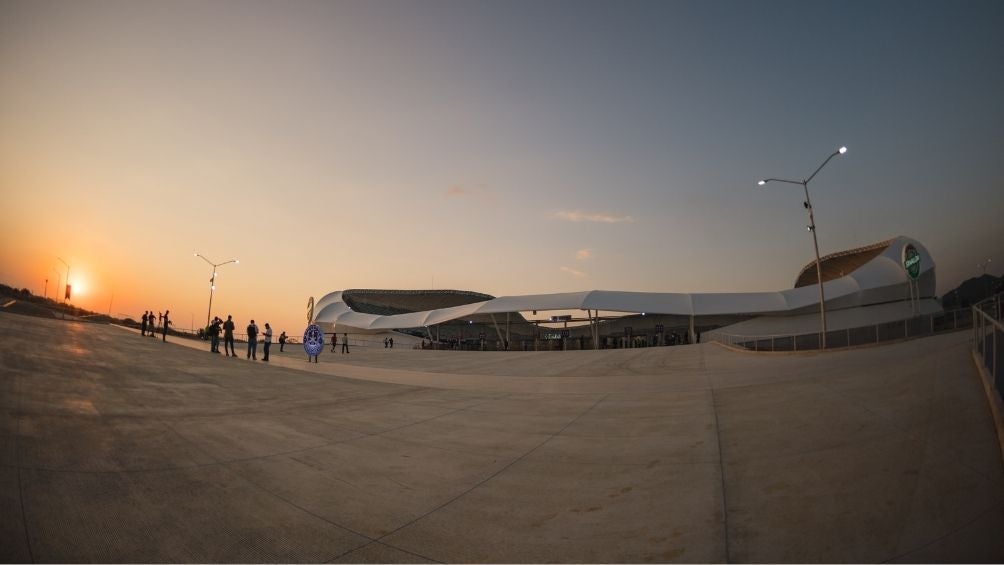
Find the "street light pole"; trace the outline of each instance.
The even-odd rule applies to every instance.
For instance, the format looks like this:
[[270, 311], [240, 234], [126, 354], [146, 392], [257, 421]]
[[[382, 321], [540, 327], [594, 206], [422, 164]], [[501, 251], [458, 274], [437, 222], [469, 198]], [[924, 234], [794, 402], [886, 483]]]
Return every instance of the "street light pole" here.
[[239, 259], [233, 259], [220, 263], [215, 263], [204, 256], [196, 252], [194, 255], [201, 258], [213, 267], [212, 274], [210, 279], [211, 287], [209, 301], [209, 305], [207, 313], [207, 320], [206, 324], [208, 327], [211, 314], [212, 299], [215, 288], [215, 279], [217, 275], [216, 269], [220, 266], [231, 263], [235, 263], [239, 264]]
[[57, 273], [57, 286], [55, 287], [57, 294], [57, 299], [58, 297], [58, 292], [62, 282], [62, 274], [59, 270], [54, 267], [51, 267], [52, 271]]
[[819, 167], [806, 179], [799, 181], [777, 178], [769, 178], [758, 181], [758, 185], [763, 186], [768, 182], [779, 182], [799, 185], [803, 187], [805, 197], [804, 206], [807, 210], [810, 222], [807, 228], [812, 233], [816, 260], [816, 268], [819, 293], [821, 325], [821, 349], [826, 349], [826, 335], [827, 329], [825, 305], [825, 299], [821, 269], [821, 265], [813, 209], [808, 190], [808, 184], [833, 157], [847, 153], [847, 148], [843, 146], [827, 157]]
[[[69, 286], [69, 273], [70, 267], [67, 262], [62, 259], [58, 257], [56, 258], [61, 261], [66, 267], [66, 277], [65, 282], [67, 286], [68, 288]], [[66, 298], [66, 292], [64, 291], [63, 300], [65, 304]]]

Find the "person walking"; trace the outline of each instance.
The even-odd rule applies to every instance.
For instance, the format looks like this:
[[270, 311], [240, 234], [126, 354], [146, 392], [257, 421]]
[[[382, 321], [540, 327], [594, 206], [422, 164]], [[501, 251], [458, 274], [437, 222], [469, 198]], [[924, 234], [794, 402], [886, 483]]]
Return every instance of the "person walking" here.
[[247, 358], [257, 360], [256, 356], [257, 344], [257, 336], [259, 332], [259, 328], [252, 319], [247, 327]]
[[165, 310], [162, 319], [162, 339], [166, 344], [166, 336], [168, 329], [168, 327], [171, 322], [169, 320], [169, 310]]
[[149, 312], [145, 311], [142, 317], [141, 332], [141, 336], [145, 336], [146, 334], [147, 327], [149, 318], [148, 313]]
[[383, 341], [383, 344], [385, 349], [388, 348], [388, 338], [385, 337]]
[[269, 361], [269, 353], [273, 332], [268, 322], [265, 322], [265, 329], [263, 334], [264, 338], [264, 346], [263, 344], [264, 352], [263, 361], [265, 362]]
[[285, 331], [282, 331], [278, 339], [280, 346], [280, 352], [284, 352], [284, 346], [286, 342], [287, 339]]
[[227, 321], [223, 323], [224, 337], [224, 343], [226, 355], [236, 357], [236, 354], [234, 342], [234, 335], [235, 325], [232, 319], [232, 315], [228, 315]]
[[390, 337], [389, 340], [389, 348], [392, 349], [393, 349], [394, 345], [394, 341], [393, 337]]
[[342, 348], [341, 353], [346, 354], [350, 353], [349, 352], [349, 348], [347, 336], [347, 333], [343, 333]]
[[335, 352], [336, 351], [337, 341], [337, 334], [333, 332], [332, 336], [331, 345], [332, 347], [331, 352]]

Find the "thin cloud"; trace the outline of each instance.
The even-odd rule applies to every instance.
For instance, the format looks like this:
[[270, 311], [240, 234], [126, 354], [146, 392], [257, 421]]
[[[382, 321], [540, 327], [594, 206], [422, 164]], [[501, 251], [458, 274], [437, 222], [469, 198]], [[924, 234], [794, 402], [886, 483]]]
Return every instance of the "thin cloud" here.
[[556, 218], [568, 221], [577, 222], [612, 223], [631, 223], [635, 221], [633, 217], [629, 216], [620, 216], [603, 213], [588, 212], [576, 210], [574, 211], [559, 211], [554, 214]]
[[560, 266], [560, 270], [578, 278], [584, 278], [590, 276], [586, 273], [566, 266]]
[[581, 261], [586, 260], [592, 258], [592, 251], [588, 248], [584, 248], [586, 249], [581, 249], [576, 252], [576, 259]]
[[458, 184], [448, 187], [444, 193], [445, 198], [458, 199], [469, 199], [474, 201], [487, 202], [493, 202], [494, 198], [492, 193], [487, 187], [478, 185], [468, 186]]

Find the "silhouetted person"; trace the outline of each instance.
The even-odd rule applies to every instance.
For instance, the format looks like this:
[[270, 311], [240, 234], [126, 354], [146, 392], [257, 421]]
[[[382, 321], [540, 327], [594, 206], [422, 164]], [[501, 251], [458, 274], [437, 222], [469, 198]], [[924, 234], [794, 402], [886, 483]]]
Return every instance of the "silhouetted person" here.
[[284, 346], [285, 344], [287, 339], [285, 331], [282, 331], [278, 339], [278, 341], [280, 345], [280, 352], [284, 352]]
[[236, 354], [234, 342], [234, 335], [235, 325], [232, 319], [232, 315], [228, 315], [227, 321], [223, 323], [224, 337], [224, 343], [226, 355], [236, 357]]
[[208, 331], [211, 342], [211, 352], [218, 353], [219, 338], [221, 330], [221, 321], [218, 317], [214, 317]]
[[332, 336], [331, 345], [332, 347], [331, 352], [335, 352], [336, 351], [337, 341], [337, 334], [333, 332]]
[[165, 310], [165, 311], [162, 317], [162, 340], [166, 343], [166, 336], [168, 329], [168, 327], [171, 322], [169, 320], [169, 310]]
[[247, 328], [247, 358], [256, 360], [257, 338], [259, 329], [252, 318]]
[[394, 346], [394, 340], [392, 336], [390, 339], [389, 337], [389, 347], [392, 349]]
[[388, 338], [385, 337], [383, 341], [384, 347], [384, 348], [388, 348]]
[[141, 331], [141, 335], [145, 337], [149, 318], [148, 311], [144, 311], [142, 318]]
[[342, 348], [341, 353], [346, 354], [350, 353], [349, 352], [349, 348], [347, 336], [347, 333], [343, 333], [343, 335]]
[[263, 335], [264, 339], [263, 350], [264, 352], [263, 361], [266, 362], [269, 360], [269, 353], [273, 332], [269, 324], [270, 323], [265, 322], [265, 329]]

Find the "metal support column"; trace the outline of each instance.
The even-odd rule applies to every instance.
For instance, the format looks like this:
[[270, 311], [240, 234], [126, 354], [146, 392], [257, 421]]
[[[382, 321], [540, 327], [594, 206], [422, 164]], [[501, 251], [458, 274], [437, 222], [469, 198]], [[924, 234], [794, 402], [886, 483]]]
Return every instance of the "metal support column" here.
[[491, 314], [491, 318], [493, 322], [495, 328], [500, 342], [503, 342], [503, 337], [500, 329], [495, 318], [494, 314]]
[[505, 346], [505, 350], [509, 350], [510, 346], [511, 332], [510, 318], [510, 314], [508, 311], [506, 314], [506, 325]]

